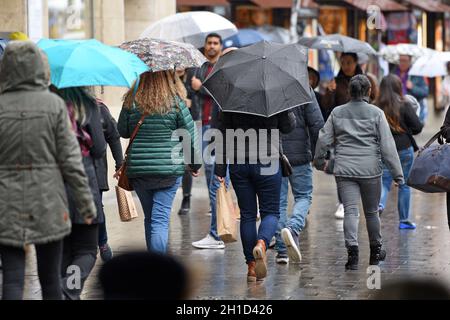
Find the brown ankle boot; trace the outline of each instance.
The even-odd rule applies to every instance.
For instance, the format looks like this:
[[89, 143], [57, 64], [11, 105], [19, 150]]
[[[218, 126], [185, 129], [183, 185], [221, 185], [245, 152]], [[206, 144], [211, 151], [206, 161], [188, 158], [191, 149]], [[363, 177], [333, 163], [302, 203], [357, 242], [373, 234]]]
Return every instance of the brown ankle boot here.
[[265, 278], [267, 276], [267, 272], [266, 251], [266, 245], [264, 240], [258, 240], [256, 245], [253, 250], [253, 254], [256, 261], [255, 271], [257, 280], [261, 280]]
[[250, 282], [256, 282], [256, 274], [255, 270], [256, 262], [254, 261], [252, 261], [248, 263], [248, 268], [247, 281]]

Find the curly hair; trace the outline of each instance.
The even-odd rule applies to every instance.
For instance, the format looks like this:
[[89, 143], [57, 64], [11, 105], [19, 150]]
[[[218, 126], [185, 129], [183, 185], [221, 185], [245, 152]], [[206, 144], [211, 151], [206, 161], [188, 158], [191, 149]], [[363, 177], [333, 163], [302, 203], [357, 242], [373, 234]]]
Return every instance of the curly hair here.
[[172, 108], [176, 103], [176, 97], [178, 97], [184, 101], [186, 101], [187, 97], [185, 86], [178, 76], [172, 71], [162, 71], [158, 72], [145, 72], [140, 77], [138, 90], [134, 96], [135, 83], [129, 91], [124, 95], [124, 108], [133, 108], [133, 102], [136, 102], [138, 109], [150, 115], [153, 114], [166, 114], [172, 110]]

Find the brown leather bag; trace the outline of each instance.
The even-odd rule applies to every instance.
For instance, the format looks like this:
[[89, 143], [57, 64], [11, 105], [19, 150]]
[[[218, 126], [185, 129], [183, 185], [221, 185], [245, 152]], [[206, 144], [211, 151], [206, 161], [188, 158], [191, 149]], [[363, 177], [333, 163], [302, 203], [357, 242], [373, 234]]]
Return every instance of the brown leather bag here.
[[129, 144], [126, 150], [124, 160], [121, 166], [118, 171], [119, 171], [120, 177], [119, 175], [118, 186], [121, 188], [128, 191], [132, 191], [134, 190], [132, 186], [131, 186], [128, 178], [126, 174], [128, 155], [130, 148], [133, 142], [136, 137], [139, 130], [143, 123], [145, 118], [148, 115], [144, 114], [143, 114], [136, 126], [130, 138]]

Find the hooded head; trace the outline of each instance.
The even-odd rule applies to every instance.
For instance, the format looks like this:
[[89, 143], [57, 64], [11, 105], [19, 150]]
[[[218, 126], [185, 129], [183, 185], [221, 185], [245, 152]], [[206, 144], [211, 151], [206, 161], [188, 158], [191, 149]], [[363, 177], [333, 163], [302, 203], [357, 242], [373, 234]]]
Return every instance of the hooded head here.
[[43, 59], [43, 54], [37, 46], [33, 42], [27, 41], [11, 41], [8, 45], [0, 62], [0, 93], [23, 90], [30, 91], [36, 91], [48, 89], [49, 84], [49, 69], [47, 59]]

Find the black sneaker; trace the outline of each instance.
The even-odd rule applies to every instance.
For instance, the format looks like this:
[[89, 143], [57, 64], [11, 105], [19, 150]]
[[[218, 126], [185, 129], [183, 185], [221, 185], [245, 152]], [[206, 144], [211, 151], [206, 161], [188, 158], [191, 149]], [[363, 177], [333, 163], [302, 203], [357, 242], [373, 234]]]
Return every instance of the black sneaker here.
[[184, 196], [182, 202], [181, 207], [178, 213], [180, 215], [185, 215], [189, 213], [190, 209], [190, 196]]
[[298, 236], [294, 231], [289, 228], [284, 228], [281, 232], [282, 239], [286, 246], [288, 251], [288, 255], [292, 263], [300, 263], [302, 259], [302, 258], [299, 247], [299, 241]]
[[345, 266], [345, 269], [348, 270], [358, 270], [359, 254], [359, 250], [358, 246], [350, 246], [347, 248], [348, 254], [348, 260]]
[[112, 259], [113, 257], [113, 253], [111, 248], [108, 243], [104, 245], [99, 247], [100, 255], [101, 258], [103, 262], [106, 262]]
[[285, 253], [278, 253], [276, 257], [276, 263], [281, 264], [287, 264], [289, 262], [289, 258], [287, 254]]

